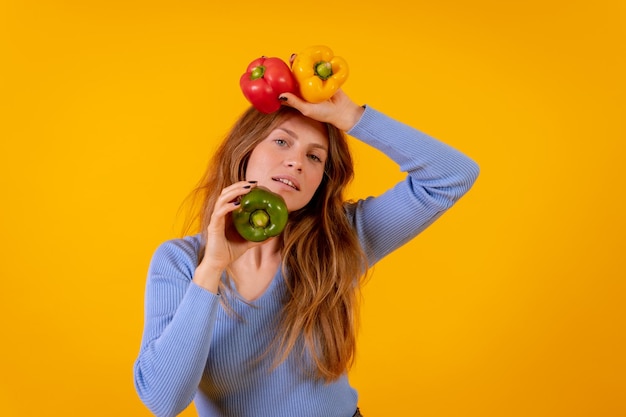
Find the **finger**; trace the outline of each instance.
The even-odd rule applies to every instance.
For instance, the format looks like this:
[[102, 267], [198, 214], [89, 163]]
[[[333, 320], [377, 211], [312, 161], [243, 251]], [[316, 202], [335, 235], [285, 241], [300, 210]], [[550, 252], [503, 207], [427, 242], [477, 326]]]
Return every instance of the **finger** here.
[[232, 203], [238, 200], [241, 196], [246, 194], [258, 185], [256, 181], [240, 181], [223, 189], [217, 202], [223, 203]]
[[300, 98], [292, 93], [284, 93], [279, 96], [279, 98], [282, 104], [296, 109], [304, 115], [311, 115], [315, 105], [308, 102]]
[[215, 204], [211, 218], [211, 223], [215, 223], [215, 225], [222, 224], [225, 216], [239, 207], [240, 198], [244, 195], [257, 186], [256, 182], [240, 181], [229, 186], [223, 189]]
[[243, 180], [245, 181], [239, 181], [232, 184], [226, 187], [222, 190], [222, 194], [235, 190], [243, 188], [246, 189], [250, 189], [256, 186], [257, 185], [257, 181], [247, 181]]

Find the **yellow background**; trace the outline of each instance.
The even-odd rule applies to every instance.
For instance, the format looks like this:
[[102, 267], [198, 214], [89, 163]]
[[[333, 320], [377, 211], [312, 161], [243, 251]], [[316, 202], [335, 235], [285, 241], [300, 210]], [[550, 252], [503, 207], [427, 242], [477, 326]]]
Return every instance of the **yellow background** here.
[[[200, 175], [214, 147], [246, 105], [237, 81], [250, 60], [262, 55], [287, 57], [308, 45], [325, 44], [347, 60], [352, 70], [344, 90], [359, 103], [367, 103], [456, 147], [477, 160], [482, 170], [477, 184], [462, 201], [420, 237], [379, 263], [365, 291], [358, 361], [351, 374], [365, 416], [626, 416], [626, 270], [625, 261], [626, 17], [625, 1], [538, 0], [293, 2], [208, 1], [2, 0], [0, 7], [0, 320], [0, 416], [149, 416], [133, 390], [132, 368], [142, 332], [144, 282], [149, 259], [157, 244], [179, 234], [181, 221], [179, 206]], [[401, 177], [395, 165], [377, 152], [353, 141], [357, 172], [349, 197], [377, 194]], [[194, 416], [193, 406], [183, 415]]]

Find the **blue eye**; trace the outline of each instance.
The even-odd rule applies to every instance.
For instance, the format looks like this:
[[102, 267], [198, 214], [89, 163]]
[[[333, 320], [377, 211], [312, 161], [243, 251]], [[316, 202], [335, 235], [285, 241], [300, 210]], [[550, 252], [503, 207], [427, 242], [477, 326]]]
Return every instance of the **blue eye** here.
[[274, 141], [277, 145], [282, 147], [283, 146], [287, 146], [287, 141], [283, 139], [275, 139]]

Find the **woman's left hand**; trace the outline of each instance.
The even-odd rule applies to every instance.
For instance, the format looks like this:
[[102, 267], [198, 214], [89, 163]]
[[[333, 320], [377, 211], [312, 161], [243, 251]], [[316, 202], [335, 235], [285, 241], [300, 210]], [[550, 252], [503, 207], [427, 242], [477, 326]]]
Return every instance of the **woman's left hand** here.
[[280, 96], [283, 104], [294, 108], [300, 111], [303, 115], [321, 122], [329, 123], [344, 131], [348, 131], [357, 123], [364, 111], [363, 107], [355, 104], [340, 88], [330, 99], [320, 103], [310, 103], [305, 101], [291, 93], [284, 93]]

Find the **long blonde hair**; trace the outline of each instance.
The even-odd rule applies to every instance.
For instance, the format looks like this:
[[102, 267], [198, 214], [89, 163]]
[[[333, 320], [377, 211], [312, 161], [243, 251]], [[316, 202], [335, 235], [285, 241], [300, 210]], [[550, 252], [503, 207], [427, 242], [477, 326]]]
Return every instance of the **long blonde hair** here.
[[[355, 232], [346, 215], [344, 204], [344, 190], [354, 176], [352, 159], [344, 133], [332, 125], [326, 124], [329, 141], [329, 150], [323, 179], [312, 199], [304, 208], [290, 213], [287, 226], [281, 236], [282, 268], [288, 293], [279, 322], [280, 330], [275, 340], [276, 354], [275, 366], [283, 361], [293, 352], [312, 360], [314, 375], [327, 381], [332, 381], [347, 371], [355, 360], [359, 280], [365, 275], [367, 264]], [[236, 122], [214, 154], [203, 177], [193, 194], [200, 207], [192, 222], [200, 226], [202, 233], [206, 232], [216, 200], [223, 188], [235, 182], [244, 180], [248, 160], [254, 148], [289, 115], [300, 113], [286, 106], [271, 114], [260, 113], [251, 106]]]

